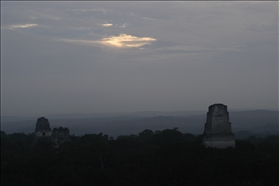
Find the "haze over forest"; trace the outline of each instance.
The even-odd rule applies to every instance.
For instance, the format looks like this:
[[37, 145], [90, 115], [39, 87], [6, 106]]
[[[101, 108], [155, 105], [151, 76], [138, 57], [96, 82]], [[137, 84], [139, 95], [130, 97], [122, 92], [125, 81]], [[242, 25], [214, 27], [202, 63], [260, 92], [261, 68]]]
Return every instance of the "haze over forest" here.
[[[278, 2], [242, 1], [188, 1], [140, 1], [136, 2], [122, 1], [1, 1], [1, 185], [150, 185], [154, 186], [169, 185], [279, 185], [278, 174], [279, 167], [278, 100]], [[203, 135], [208, 106], [220, 102], [228, 107], [230, 125], [227, 121], [227, 112], [217, 112], [213, 129]], [[207, 141], [212, 140], [213, 144], [219, 144], [227, 149], [207, 148]], [[207, 123], [206, 132], [211, 127]]]
[[229, 110], [278, 110], [278, 2], [13, 2], [3, 1], [1, 5], [1, 65], [1, 116], [30, 116], [36, 118], [42, 116], [73, 113], [87, 114], [98, 113], [130, 113], [146, 111], [159, 112], [176, 112], [201, 111], [205, 113], [209, 105], [216, 103], [223, 103], [227, 105]]
[[[89, 115], [87, 114], [72, 115], [49, 115], [45, 117], [50, 120], [49, 121], [51, 128], [60, 127], [60, 126], [69, 128], [71, 135], [97, 134], [100, 133], [106, 134], [112, 137], [117, 137], [121, 135], [136, 135], [146, 129], [157, 131], [161, 131], [167, 129], [177, 129], [183, 133], [191, 133], [195, 135], [199, 135], [203, 133], [204, 129], [204, 124], [206, 121], [206, 113], [176, 112], [163, 113], [157, 112], [138, 112], [136, 113]], [[269, 135], [278, 134], [278, 111], [256, 110], [251, 111], [241, 111], [237, 112], [233, 111], [229, 113], [232, 130], [237, 139], [246, 138], [252, 135], [255, 135], [259, 137], [264, 137]], [[32, 134], [35, 130], [36, 122], [38, 117], [1, 117], [1, 130], [2, 130], [9, 134], [14, 133], [21, 133]]]

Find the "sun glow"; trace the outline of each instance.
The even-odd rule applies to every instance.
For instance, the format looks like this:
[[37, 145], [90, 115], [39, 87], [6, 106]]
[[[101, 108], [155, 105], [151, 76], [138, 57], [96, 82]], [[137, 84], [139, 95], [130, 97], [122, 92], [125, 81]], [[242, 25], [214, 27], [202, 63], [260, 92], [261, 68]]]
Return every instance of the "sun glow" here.
[[109, 27], [114, 25], [110, 23], [105, 23], [107, 24], [102, 24], [102, 27]]
[[125, 34], [121, 34], [118, 36], [112, 36], [105, 38], [104, 38], [100, 41], [99, 42], [104, 45], [121, 48], [135, 48], [140, 47], [144, 45], [147, 45], [156, 40], [155, 38], [147, 37], [138, 37], [130, 35]]
[[147, 37], [138, 37], [130, 35], [125, 34], [121, 34], [118, 36], [112, 36], [103, 38], [100, 40], [86, 40], [66, 39], [60, 39], [61, 41], [79, 44], [82, 44], [92, 46], [101, 45], [109, 47], [120, 48], [135, 48], [144, 49], [143, 47], [144, 45], [148, 45], [152, 42], [157, 40], [155, 38]]

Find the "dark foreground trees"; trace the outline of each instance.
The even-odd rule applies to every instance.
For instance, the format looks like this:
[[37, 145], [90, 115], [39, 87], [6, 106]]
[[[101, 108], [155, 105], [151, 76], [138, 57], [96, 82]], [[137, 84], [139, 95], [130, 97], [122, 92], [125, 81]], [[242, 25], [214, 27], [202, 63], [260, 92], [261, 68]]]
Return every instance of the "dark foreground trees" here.
[[279, 165], [279, 135], [271, 136], [264, 138], [249, 137], [248, 139], [236, 141], [236, 148], [221, 149], [205, 148], [201, 143], [200, 137], [189, 134], [184, 134], [175, 129], [169, 129], [161, 131], [153, 131], [146, 129], [137, 135], [121, 136], [114, 140], [106, 135], [101, 134], [89, 134], [79, 137], [75, 136], [71, 136], [71, 141], [62, 145], [60, 148], [54, 148], [50, 141], [42, 140], [33, 145], [33, 134], [29, 134], [19, 133], [7, 135], [1, 131], [1, 184], [4, 185], [279, 185], [278, 175]]

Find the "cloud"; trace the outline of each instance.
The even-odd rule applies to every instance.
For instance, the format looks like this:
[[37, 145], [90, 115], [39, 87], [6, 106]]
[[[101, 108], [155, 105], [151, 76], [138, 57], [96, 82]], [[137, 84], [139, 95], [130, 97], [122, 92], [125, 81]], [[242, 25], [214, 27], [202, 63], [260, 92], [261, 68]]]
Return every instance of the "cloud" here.
[[79, 44], [91, 46], [96, 46], [98, 43], [98, 41], [90, 40], [73, 39], [58, 39], [61, 41], [70, 43]]
[[121, 28], [125, 28], [127, 25], [127, 23], [119, 24], [105, 23], [106, 24], [101, 24], [102, 27], [111, 27], [112, 26]]
[[8, 26], [8, 29], [12, 29], [23, 28], [27, 28], [31, 27], [38, 26], [37, 24], [17, 24], [19, 25], [14, 25]]
[[102, 27], [109, 27], [114, 25], [110, 23], [105, 23], [107, 24], [102, 24]]
[[147, 37], [139, 37], [125, 34], [121, 34], [118, 36], [114, 36], [106, 37], [100, 40], [85, 40], [67, 39], [61, 39], [61, 41], [69, 42], [78, 44], [93, 45], [100, 44], [106, 46], [118, 48], [138, 48], [142, 49], [142, 46], [147, 45], [156, 40], [155, 38]]
[[150, 44], [152, 41], [156, 41], [156, 39], [155, 38], [147, 37], [138, 37], [130, 35], [125, 34], [121, 34], [118, 36], [113, 36], [106, 38], [104, 38], [99, 42], [104, 45], [116, 47], [123, 48], [133, 48], [142, 47], [142, 46]]

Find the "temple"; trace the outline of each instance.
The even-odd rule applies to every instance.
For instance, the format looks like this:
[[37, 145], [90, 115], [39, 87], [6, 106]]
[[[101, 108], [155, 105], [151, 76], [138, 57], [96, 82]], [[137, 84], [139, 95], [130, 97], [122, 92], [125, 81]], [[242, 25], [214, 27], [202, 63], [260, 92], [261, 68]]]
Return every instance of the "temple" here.
[[229, 113], [227, 110], [227, 106], [222, 104], [214, 104], [210, 106], [209, 105], [209, 109], [207, 113], [207, 117], [206, 122], [204, 126], [203, 140], [203, 144], [207, 147], [225, 148], [230, 147], [235, 147], [235, 138], [233, 133], [232, 132], [231, 124], [229, 121]]
[[37, 121], [35, 131], [35, 142], [36, 144], [37, 140], [42, 139], [50, 140], [55, 143], [55, 147], [59, 147], [62, 144], [67, 141], [69, 141], [69, 130], [70, 129], [61, 127], [57, 128], [59, 129], [55, 128], [52, 130], [51, 130], [49, 122], [45, 117], [41, 117], [37, 119]]
[[67, 141], [69, 141], [69, 130], [70, 129], [66, 128], [59, 127], [58, 129], [56, 128], [53, 129], [52, 136], [52, 140], [56, 145], [60, 145]]
[[51, 137], [52, 135], [52, 133], [48, 119], [47, 119], [43, 117], [39, 118], [38, 117], [35, 130], [35, 134], [37, 138], [44, 137]]

